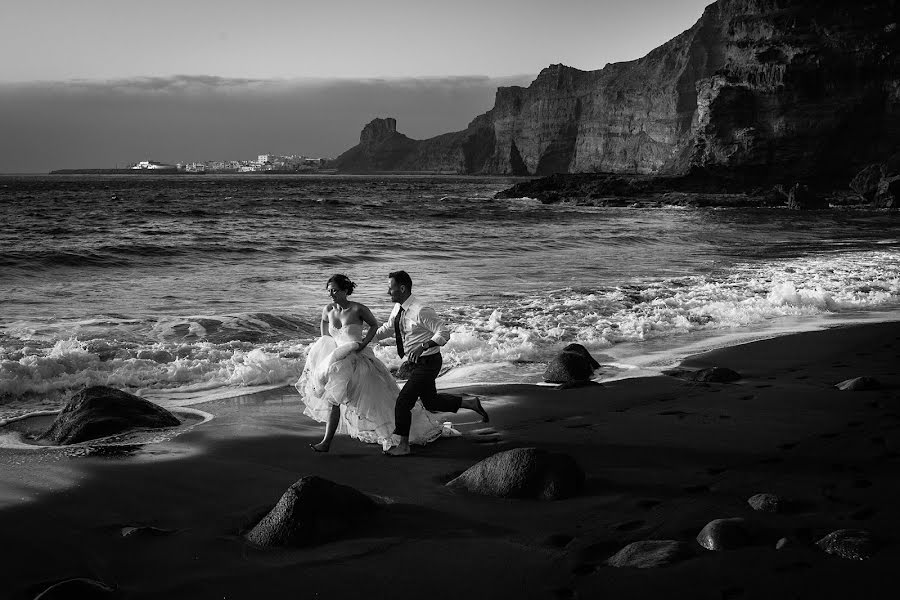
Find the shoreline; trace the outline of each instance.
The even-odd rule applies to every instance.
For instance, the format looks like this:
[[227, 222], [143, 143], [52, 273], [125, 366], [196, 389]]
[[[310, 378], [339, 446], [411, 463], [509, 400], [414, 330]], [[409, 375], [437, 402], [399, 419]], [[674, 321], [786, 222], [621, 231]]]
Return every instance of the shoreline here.
[[[900, 459], [900, 378], [895, 367], [900, 345], [900, 321], [836, 327], [781, 336], [697, 354], [681, 362], [687, 369], [721, 365], [738, 371], [743, 379], [731, 384], [699, 383], [664, 376], [626, 379], [565, 391], [532, 384], [466, 385], [453, 389], [483, 394], [492, 422], [483, 424], [466, 411], [445, 416], [463, 436], [442, 438], [401, 460], [382, 457], [380, 447], [338, 436], [330, 454], [312, 454], [305, 444], [321, 437], [321, 426], [301, 416], [298, 397], [281, 388], [193, 405], [216, 418], [172, 439], [114, 456], [0, 451], [0, 523], [14, 552], [5, 562], [13, 577], [9, 598], [32, 598], [55, 582], [80, 576], [108, 584], [129, 598], [245, 598], [292, 594], [322, 598], [410, 596], [426, 590], [429, 597], [589, 598], [598, 596], [723, 598], [834, 598], [886, 590], [900, 552], [899, 483], [895, 475]], [[264, 551], [247, 544], [240, 535], [303, 475], [319, 475], [382, 499], [380, 516], [357, 535], [316, 547]], [[489, 498], [449, 490], [442, 483], [496, 451], [531, 446], [571, 455], [585, 470], [588, 484], [581, 496], [554, 502]], [[717, 552], [700, 550], [676, 564], [649, 569], [607, 567], [604, 560], [632, 541], [672, 539], [690, 543], [708, 520], [741, 516], [761, 525], [762, 539], [739, 549]], [[870, 530], [877, 540], [877, 551], [870, 560], [853, 561], [826, 554], [812, 544], [830, 531], [846, 528]], [[795, 500], [796, 511], [775, 514], [754, 512], [746, 499], [762, 491]], [[867, 392], [841, 392], [833, 387], [838, 381], [864, 375], [876, 377], [883, 387]], [[777, 551], [773, 542], [787, 536], [796, 543]], [[139, 535], [122, 535], [128, 527], [151, 528]]]

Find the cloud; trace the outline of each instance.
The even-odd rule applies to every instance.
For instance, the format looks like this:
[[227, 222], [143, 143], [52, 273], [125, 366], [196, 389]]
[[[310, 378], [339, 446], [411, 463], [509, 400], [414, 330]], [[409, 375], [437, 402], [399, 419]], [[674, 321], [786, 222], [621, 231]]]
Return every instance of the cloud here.
[[180, 75], [171, 77], [142, 77], [104, 81], [86, 80], [0, 84], [0, 172], [43, 172], [59, 168], [106, 168], [150, 158], [170, 162], [254, 157], [259, 153], [302, 154], [314, 156], [334, 156], [356, 144], [363, 125], [375, 117], [396, 117], [399, 131], [417, 140], [465, 128], [469, 121], [492, 107], [497, 86], [526, 85], [534, 78], [530, 75], [491, 78], [486, 76], [392, 79], [246, 79], [196, 75]]

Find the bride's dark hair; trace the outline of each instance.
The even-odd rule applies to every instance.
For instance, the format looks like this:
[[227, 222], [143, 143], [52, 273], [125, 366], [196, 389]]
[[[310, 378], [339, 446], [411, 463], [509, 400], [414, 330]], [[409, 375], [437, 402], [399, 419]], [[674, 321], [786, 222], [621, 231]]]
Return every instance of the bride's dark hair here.
[[348, 296], [352, 294], [356, 286], [356, 284], [343, 274], [335, 274], [330, 277], [326, 283], [326, 289], [329, 283], [334, 283], [343, 291], [345, 291]]

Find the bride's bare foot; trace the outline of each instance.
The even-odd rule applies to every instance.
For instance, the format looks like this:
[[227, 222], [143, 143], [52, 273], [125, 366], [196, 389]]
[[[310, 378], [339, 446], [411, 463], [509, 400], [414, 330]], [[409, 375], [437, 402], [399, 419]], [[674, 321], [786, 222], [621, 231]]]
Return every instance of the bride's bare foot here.
[[412, 454], [408, 443], [405, 444], [401, 443], [386, 450], [382, 453], [388, 456], [406, 456]]
[[321, 453], [326, 453], [330, 450], [330, 445], [323, 443], [325, 442], [321, 442], [316, 444], [310, 443], [309, 447], [316, 452]]

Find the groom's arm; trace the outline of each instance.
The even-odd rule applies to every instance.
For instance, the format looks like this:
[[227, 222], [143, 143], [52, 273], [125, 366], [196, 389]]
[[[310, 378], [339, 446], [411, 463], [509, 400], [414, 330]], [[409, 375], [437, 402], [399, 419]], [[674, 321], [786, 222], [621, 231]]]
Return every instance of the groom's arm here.
[[391, 314], [386, 322], [381, 325], [376, 331], [371, 341], [377, 342], [387, 338], [393, 336], [394, 332], [394, 322], [396, 310], [392, 310]]
[[419, 323], [433, 334], [431, 339], [425, 343], [428, 347], [445, 345], [450, 340], [450, 333], [449, 329], [433, 308], [425, 306], [419, 311]]

